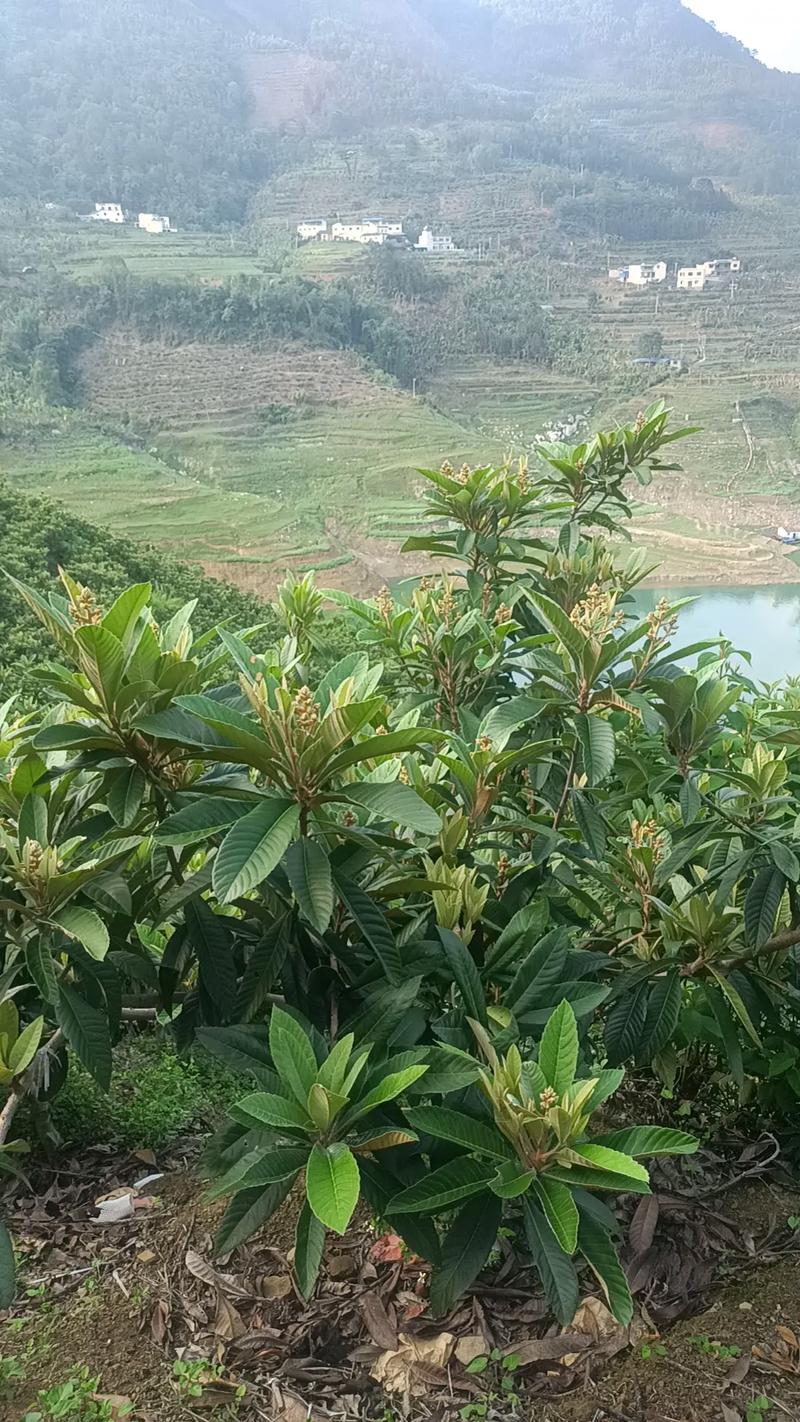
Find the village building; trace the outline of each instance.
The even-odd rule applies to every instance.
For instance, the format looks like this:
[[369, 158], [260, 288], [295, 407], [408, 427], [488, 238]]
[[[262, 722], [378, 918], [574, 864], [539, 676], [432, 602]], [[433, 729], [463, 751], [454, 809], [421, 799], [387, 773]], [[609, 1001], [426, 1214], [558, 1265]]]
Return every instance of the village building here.
[[150, 213], [139, 213], [138, 217], [137, 226], [141, 229], [152, 234], [161, 234], [172, 230], [169, 216]]
[[336, 241], [350, 241], [365, 244], [376, 244], [381, 245], [391, 238], [404, 238], [402, 222], [396, 221], [389, 221], [379, 217], [368, 217], [356, 222], [333, 222], [330, 231], [330, 239]]
[[118, 224], [124, 223], [125, 219], [125, 215], [122, 206], [118, 203], [109, 202], [101, 203], [96, 202], [94, 212], [92, 216], [94, 220]]
[[438, 253], [453, 252], [457, 250], [452, 237], [448, 234], [435, 233], [430, 227], [423, 228], [415, 245], [416, 250], [432, 253]]
[[737, 258], [712, 259], [692, 266], [678, 267], [676, 281], [677, 290], [703, 290], [707, 283], [720, 281], [737, 273], [741, 270], [741, 260]]
[[297, 224], [296, 232], [299, 238], [304, 241], [312, 240], [322, 238], [327, 236], [328, 228], [327, 220], [323, 218], [306, 218]]
[[658, 261], [651, 263], [633, 263], [626, 266], [609, 269], [608, 276], [609, 280], [636, 287], [642, 287], [665, 281], [667, 276], [667, 264], [663, 261]]

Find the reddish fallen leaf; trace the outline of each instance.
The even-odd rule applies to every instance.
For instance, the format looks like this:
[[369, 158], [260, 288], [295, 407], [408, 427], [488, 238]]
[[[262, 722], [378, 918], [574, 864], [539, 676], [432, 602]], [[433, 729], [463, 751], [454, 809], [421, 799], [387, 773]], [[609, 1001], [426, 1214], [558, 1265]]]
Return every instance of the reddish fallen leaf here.
[[167, 1337], [170, 1317], [170, 1307], [164, 1299], [158, 1299], [155, 1304], [150, 1318], [150, 1328], [151, 1336], [156, 1344], [163, 1345]]
[[400, 1236], [394, 1233], [387, 1233], [375, 1242], [369, 1252], [372, 1259], [384, 1262], [397, 1262], [403, 1259], [405, 1252], [405, 1247]]

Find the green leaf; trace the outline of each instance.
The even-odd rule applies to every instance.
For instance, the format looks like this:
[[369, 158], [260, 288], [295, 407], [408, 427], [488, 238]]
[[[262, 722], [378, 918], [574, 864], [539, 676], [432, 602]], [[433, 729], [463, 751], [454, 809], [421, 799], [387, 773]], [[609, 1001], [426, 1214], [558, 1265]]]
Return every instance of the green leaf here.
[[79, 646], [79, 665], [106, 707], [111, 708], [120, 686], [124, 669], [124, 657], [121, 641], [101, 624], [78, 627], [74, 637]]
[[586, 647], [587, 639], [572, 622], [560, 606], [545, 595], [525, 588], [525, 594], [533, 606], [543, 624], [568, 653], [573, 669], [577, 671], [581, 670], [583, 657]]
[[335, 883], [344, 903], [367, 943], [373, 949], [391, 984], [398, 985], [403, 981], [404, 973], [402, 958], [386, 916], [378, 905], [357, 885], [340, 873], [335, 873]]
[[54, 921], [68, 936], [77, 940], [93, 958], [101, 962], [109, 949], [109, 936], [105, 923], [95, 911], [75, 904], [69, 904], [60, 910], [54, 917]]
[[548, 1178], [547, 1173], [537, 1175], [533, 1181], [532, 1190], [537, 1197], [543, 1213], [561, 1249], [568, 1255], [574, 1254], [577, 1244], [578, 1222], [578, 1210], [568, 1186]]
[[276, 1073], [272, 1071], [266, 1031], [262, 1026], [235, 1024], [222, 1027], [200, 1026], [197, 1030], [197, 1041], [213, 1055], [238, 1071], [253, 1074], [267, 1089], [277, 1092], [280, 1083]]
[[621, 1326], [627, 1327], [633, 1316], [633, 1303], [626, 1277], [620, 1263], [613, 1243], [607, 1232], [588, 1213], [581, 1212], [578, 1240], [578, 1248], [595, 1275], [606, 1297], [611, 1312]]
[[197, 896], [186, 905], [184, 916], [188, 939], [197, 956], [201, 986], [226, 1019], [233, 1015], [237, 993], [237, 980], [233, 954], [231, 919], [214, 913], [205, 900]]
[[578, 1054], [578, 1035], [575, 1015], [568, 1001], [562, 1001], [549, 1018], [542, 1035], [539, 1048], [538, 1063], [549, 1084], [561, 1097], [574, 1082]]
[[536, 1172], [524, 1169], [518, 1160], [507, 1160], [500, 1165], [497, 1175], [488, 1183], [492, 1193], [503, 1199], [514, 1199], [527, 1192], [536, 1177]]
[[252, 799], [228, 799], [205, 794], [166, 819], [153, 832], [157, 842], [173, 846], [199, 843], [208, 838], [229, 828], [252, 811]]
[[116, 823], [122, 827], [127, 827], [133, 823], [139, 810], [146, 787], [146, 781], [143, 773], [139, 767], [135, 765], [125, 769], [120, 770], [111, 783], [107, 796], [108, 809]]
[[467, 1015], [486, 1027], [488, 1020], [484, 990], [476, 964], [468, 949], [457, 935], [448, 929], [439, 927], [438, 932], [444, 952], [445, 959], [461, 995]]
[[540, 1000], [558, 984], [564, 982], [568, 942], [565, 930], [558, 928], [545, 935], [531, 950], [523, 960], [503, 997], [503, 1004], [518, 1018], [536, 1001]]
[[284, 857], [284, 866], [293, 893], [302, 913], [319, 933], [325, 933], [334, 910], [335, 898], [330, 863], [326, 850], [319, 842], [307, 837], [302, 837], [291, 844]]
[[306, 1170], [306, 1188], [309, 1206], [319, 1221], [328, 1228], [341, 1235], [346, 1231], [358, 1202], [360, 1183], [358, 1163], [350, 1150], [343, 1142], [337, 1142], [328, 1146], [314, 1145]]
[[623, 1177], [649, 1183], [648, 1171], [629, 1155], [612, 1148], [592, 1142], [572, 1146], [571, 1150], [591, 1167], [612, 1174], [618, 1174]]
[[346, 786], [341, 793], [341, 797], [366, 809], [370, 814], [393, 821], [398, 824], [431, 836], [438, 835], [442, 828], [440, 815], [412, 788], [396, 781], [388, 782], [367, 782]]
[[728, 1065], [732, 1075], [739, 1086], [743, 1085], [745, 1076], [742, 1049], [737, 1023], [723, 994], [706, 983], [705, 995], [718, 1027]]
[[780, 840], [774, 840], [769, 845], [769, 850], [775, 865], [787, 879], [793, 883], [797, 883], [800, 878], [800, 862], [795, 854], [787, 844]]
[[762, 1043], [745, 1004], [738, 990], [731, 981], [716, 969], [709, 965], [708, 971], [726, 998], [735, 1015], [739, 1020], [756, 1047], [762, 1050]]
[[303, 1204], [296, 1227], [294, 1265], [300, 1291], [304, 1298], [309, 1298], [313, 1291], [318, 1277], [325, 1241], [325, 1227], [311, 1210], [307, 1199]]
[[231, 902], [259, 885], [280, 861], [294, 836], [299, 821], [300, 809], [296, 803], [283, 799], [270, 799], [265, 800], [241, 819], [229, 830], [214, 860], [212, 882], [215, 894], [225, 903]]
[[679, 792], [679, 803], [683, 825], [687, 826], [694, 822], [701, 809], [701, 798], [693, 778], [688, 777], [682, 781]]
[[496, 1165], [489, 1162], [477, 1162], [467, 1155], [449, 1162], [428, 1174], [395, 1196], [389, 1203], [388, 1208], [392, 1214], [441, 1211], [458, 1201], [485, 1190], [497, 1171]]
[[283, 1083], [296, 1099], [301, 1108], [305, 1109], [309, 1091], [317, 1076], [317, 1061], [310, 1041], [302, 1027], [293, 1017], [278, 1006], [273, 1006], [269, 1026], [269, 1041], [273, 1064]]
[[681, 983], [678, 971], [674, 968], [655, 981], [648, 996], [646, 1015], [637, 1054], [650, 1061], [670, 1041], [677, 1024], [682, 1000]]
[[445, 1107], [423, 1105], [405, 1110], [404, 1114], [412, 1127], [435, 1138], [445, 1140], [496, 1159], [514, 1161], [516, 1157], [511, 1145], [493, 1125]]
[[13, 1246], [9, 1232], [4, 1223], [0, 1220], [0, 1309], [4, 1310], [10, 1308], [14, 1301], [16, 1290], [16, 1270]]
[[309, 1146], [276, 1146], [264, 1150], [256, 1161], [246, 1169], [236, 1184], [236, 1190], [277, 1183], [288, 1178], [294, 1179], [300, 1170], [306, 1165], [309, 1154]]
[[288, 942], [286, 931], [286, 917], [282, 916], [269, 926], [253, 949], [239, 983], [233, 1018], [243, 1022], [251, 1021], [259, 1012], [287, 956]]
[[277, 1210], [290, 1191], [293, 1181], [291, 1176], [265, 1188], [259, 1186], [237, 1193], [230, 1202], [221, 1221], [214, 1244], [214, 1255], [229, 1253], [263, 1226]]
[[502, 1201], [494, 1196], [484, 1194], [478, 1199], [469, 1201], [458, 1213], [441, 1245], [440, 1260], [432, 1275], [429, 1294], [429, 1303], [432, 1314], [439, 1316], [448, 1313], [456, 1301], [472, 1284], [484, 1266], [495, 1244], [501, 1220]]
[[573, 1320], [577, 1309], [579, 1294], [577, 1275], [570, 1256], [562, 1250], [541, 1210], [528, 1196], [524, 1203], [524, 1221], [527, 1240], [549, 1304], [560, 1323], [565, 1326]]
[[33, 1060], [39, 1048], [44, 1026], [44, 1019], [40, 1016], [30, 1023], [18, 1036], [7, 1058], [8, 1067], [13, 1075], [18, 1075], [26, 1069]]
[[376, 992], [366, 995], [355, 1015], [350, 1017], [345, 1024], [347, 1031], [352, 1032], [360, 1044], [383, 1042], [392, 1034], [416, 1002], [422, 978], [415, 976], [398, 985], [382, 986]]
[[27, 943], [25, 951], [27, 967], [35, 986], [46, 1003], [53, 1006], [58, 1000], [58, 983], [52, 953], [51, 938], [41, 933]]
[[152, 593], [151, 583], [141, 583], [130, 586], [119, 595], [102, 619], [102, 627], [124, 644], [128, 636], [133, 630], [142, 610], [150, 600]]
[[55, 1015], [67, 1041], [82, 1064], [105, 1091], [110, 1085], [112, 1066], [111, 1045], [108, 1021], [104, 1013], [87, 1002], [73, 988], [62, 983], [58, 988], [58, 998]]
[[409, 1066], [403, 1070], [389, 1073], [352, 1107], [347, 1111], [345, 1119], [349, 1126], [380, 1105], [395, 1099], [403, 1092], [427, 1073], [427, 1065], [422, 1064]]
[[592, 1191], [604, 1190], [616, 1193], [632, 1193], [646, 1195], [652, 1194], [649, 1180], [626, 1178], [616, 1173], [589, 1167], [588, 1165], [580, 1166], [574, 1164], [568, 1167], [549, 1166], [547, 1172], [550, 1178], [565, 1184], [571, 1189], [581, 1188]]
[[237, 1103], [235, 1109], [238, 1117], [243, 1117], [247, 1124], [265, 1125], [279, 1128], [296, 1130], [300, 1128], [306, 1130], [311, 1129], [311, 1123], [305, 1108], [287, 1098], [267, 1092], [253, 1092]]
[[698, 1149], [699, 1143], [697, 1139], [683, 1131], [653, 1126], [638, 1126], [619, 1130], [599, 1136], [593, 1143], [635, 1157], [653, 1157], [665, 1155], [683, 1155], [692, 1154]]
[[609, 1063], [615, 1066], [636, 1054], [640, 1048], [647, 1012], [647, 983], [640, 983], [635, 987], [623, 992], [612, 1004], [607, 1013], [604, 1032], [604, 1040]]
[[573, 813], [584, 843], [589, 849], [592, 859], [598, 861], [603, 859], [606, 851], [608, 833], [606, 824], [600, 812], [588, 797], [574, 789], [570, 797]]
[[758, 871], [746, 895], [744, 905], [744, 915], [747, 940], [750, 947], [759, 948], [769, 939], [773, 932], [776, 914], [785, 888], [786, 881], [783, 873], [772, 865], [766, 865]]
[[610, 722], [597, 715], [589, 713], [580, 713], [575, 716], [575, 726], [582, 753], [582, 763], [589, 785], [596, 785], [606, 778], [613, 768], [615, 759], [615, 736], [613, 727]]

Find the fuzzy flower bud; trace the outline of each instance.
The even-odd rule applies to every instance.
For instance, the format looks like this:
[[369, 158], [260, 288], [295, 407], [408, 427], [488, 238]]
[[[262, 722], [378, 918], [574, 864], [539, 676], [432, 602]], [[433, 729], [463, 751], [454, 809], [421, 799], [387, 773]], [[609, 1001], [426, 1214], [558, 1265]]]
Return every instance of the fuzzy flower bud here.
[[301, 730], [307, 734], [312, 734], [319, 724], [320, 716], [319, 709], [311, 691], [307, 686], [303, 686], [299, 691], [294, 699], [293, 706], [293, 713]]

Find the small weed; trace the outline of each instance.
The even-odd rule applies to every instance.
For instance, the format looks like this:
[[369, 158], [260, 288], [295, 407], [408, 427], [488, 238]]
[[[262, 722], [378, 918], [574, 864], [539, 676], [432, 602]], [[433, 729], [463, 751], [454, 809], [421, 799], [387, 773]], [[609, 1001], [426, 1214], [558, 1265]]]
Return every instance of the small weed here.
[[722, 1360], [730, 1360], [740, 1357], [742, 1349], [735, 1345], [726, 1345], [705, 1335], [692, 1337], [690, 1340], [702, 1354]]
[[110, 1422], [110, 1418], [121, 1419], [131, 1415], [133, 1411], [133, 1404], [115, 1404], [96, 1396], [100, 1383], [99, 1376], [91, 1377], [88, 1368], [82, 1367], [65, 1382], [38, 1392], [38, 1408], [25, 1414], [20, 1422], [61, 1422], [61, 1418], [73, 1422]]
[[13, 1385], [25, 1378], [25, 1369], [20, 1359], [15, 1356], [0, 1358], [0, 1398], [8, 1395], [13, 1389]]
[[800, 1216], [796, 1215], [790, 1215], [787, 1220], [788, 1227], [793, 1230], [800, 1228]]
[[767, 1414], [773, 1409], [773, 1403], [767, 1396], [762, 1394], [748, 1402], [746, 1406], [745, 1418], [745, 1422], [763, 1422]]
[[488, 1375], [489, 1387], [482, 1398], [462, 1407], [459, 1414], [463, 1422], [471, 1422], [471, 1419], [486, 1417], [491, 1406], [502, 1400], [514, 1411], [520, 1400], [516, 1385], [515, 1374], [520, 1365], [520, 1356], [513, 1353], [503, 1354], [500, 1349], [494, 1348], [489, 1355], [480, 1355], [467, 1365], [467, 1372], [473, 1375]]
[[640, 1356], [644, 1361], [648, 1361], [654, 1358], [663, 1358], [667, 1356], [667, 1347], [662, 1343], [646, 1343], [641, 1346], [640, 1352]]
[[[176, 1390], [182, 1401], [188, 1402], [202, 1398], [207, 1387], [222, 1380], [226, 1372], [222, 1365], [203, 1359], [197, 1360], [176, 1360], [173, 1365], [173, 1375]], [[236, 1388], [233, 1398], [238, 1403], [245, 1395], [246, 1387], [242, 1385]]]

